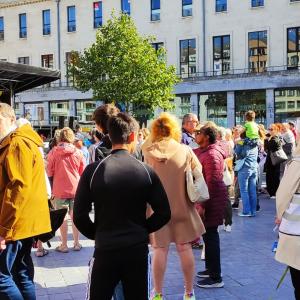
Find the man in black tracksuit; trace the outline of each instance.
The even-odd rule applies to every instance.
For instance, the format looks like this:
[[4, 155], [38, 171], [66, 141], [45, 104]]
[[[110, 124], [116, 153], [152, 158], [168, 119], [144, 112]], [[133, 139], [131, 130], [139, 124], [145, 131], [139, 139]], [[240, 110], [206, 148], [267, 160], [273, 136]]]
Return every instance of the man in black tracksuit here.
[[[121, 281], [123, 285], [125, 300], [147, 300], [148, 292], [147, 274], [148, 270], [148, 237], [149, 233], [157, 231], [169, 221], [171, 215], [169, 203], [164, 189], [158, 177], [152, 169], [140, 162], [130, 155], [134, 150], [138, 125], [135, 120], [126, 114], [120, 113], [109, 120], [109, 134], [113, 146], [111, 154], [103, 160], [87, 166], [80, 180], [75, 199], [74, 216], [74, 223], [82, 234], [91, 239], [95, 239], [95, 246], [94, 259], [92, 260], [89, 299], [96, 300], [111, 300], [116, 285]], [[89, 214], [92, 202], [94, 203], [95, 211], [95, 222], [90, 219]], [[147, 203], [151, 206], [153, 212], [150, 217], [146, 218]]]

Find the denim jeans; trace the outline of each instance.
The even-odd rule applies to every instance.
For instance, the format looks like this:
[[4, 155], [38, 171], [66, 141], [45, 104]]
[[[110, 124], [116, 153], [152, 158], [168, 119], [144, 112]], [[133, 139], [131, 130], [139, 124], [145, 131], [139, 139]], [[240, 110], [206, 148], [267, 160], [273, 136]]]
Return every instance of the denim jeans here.
[[256, 190], [257, 184], [257, 170], [255, 167], [254, 169], [250, 168], [244, 166], [238, 173], [238, 178], [240, 190], [243, 206], [243, 214], [249, 214], [254, 215], [256, 214], [257, 196]]
[[113, 299], [114, 300], [125, 300], [124, 295], [122, 284], [121, 281], [116, 287], [114, 292]]
[[0, 252], [0, 300], [36, 300], [34, 281], [33, 283], [34, 272], [34, 268], [31, 256], [31, 251], [33, 240], [30, 238], [22, 240], [7, 243], [6, 249]]

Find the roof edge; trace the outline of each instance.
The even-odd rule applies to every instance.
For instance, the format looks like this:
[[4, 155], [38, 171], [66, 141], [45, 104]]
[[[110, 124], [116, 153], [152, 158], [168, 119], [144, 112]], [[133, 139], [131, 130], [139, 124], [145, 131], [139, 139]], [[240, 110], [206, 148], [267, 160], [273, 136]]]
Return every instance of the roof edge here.
[[3, 2], [1, 3], [0, 1], [0, 9], [5, 8], [13, 7], [18, 6], [27, 5], [42, 2], [46, 2], [51, 0], [18, 0], [20, 1], [15, 0], [11, 0], [4, 3]]

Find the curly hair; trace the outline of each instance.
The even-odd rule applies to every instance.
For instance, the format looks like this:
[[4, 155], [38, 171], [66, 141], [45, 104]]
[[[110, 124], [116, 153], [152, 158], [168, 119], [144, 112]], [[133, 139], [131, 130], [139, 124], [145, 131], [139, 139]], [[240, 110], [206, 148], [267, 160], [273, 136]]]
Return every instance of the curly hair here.
[[69, 143], [74, 143], [75, 139], [75, 137], [74, 133], [71, 128], [67, 127], [63, 127], [65, 128], [61, 129], [60, 134], [59, 140], [60, 142]]
[[179, 123], [179, 122], [176, 117], [168, 113], [162, 113], [158, 118], [154, 120], [151, 126], [151, 135], [150, 135], [152, 142], [160, 141], [161, 140], [165, 138], [173, 139], [180, 143], [181, 139], [181, 129]]

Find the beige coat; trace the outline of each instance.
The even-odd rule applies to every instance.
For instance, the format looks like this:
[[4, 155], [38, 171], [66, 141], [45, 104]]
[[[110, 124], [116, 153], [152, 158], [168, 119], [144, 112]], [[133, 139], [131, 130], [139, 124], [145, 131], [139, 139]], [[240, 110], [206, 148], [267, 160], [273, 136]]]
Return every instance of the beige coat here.
[[[289, 165], [282, 179], [276, 195], [276, 199], [277, 217], [281, 219], [285, 211], [288, 207], [295, 193], [300, 193], [300, 161], [292, 161]], [[284, 234], [280, 234], [278, 248], [276, 254], [276, 260], [294, 268], [300, 270], [300, 236], [291, 236]], [[298, 154], [296, 159], [300, 159], [300, 154]]]
[[[148, 139], [142, 147], [143, 154], [145, 158], [145, 162], [151, 166], [156, 172], [163, 184], [169, 199], [171, 210], [171, 218], [170, 222], [157, 232], [151, 235], [151, 242], [154, 247], [165, 247], [172, 243], [181, 244], [190, 242], [200, 237], [205, 231], [204, 226], [194, 206], [190, 201], [187, 195], [186, 187], [185, 172], [187, 165], [187, 157], [191, 157], [188, 147], [179, 143], [172, 139], [153, 143]], [[196, 165], [201, 168], [199, 161], [193, 152], [192, 161], [192, 169]]]

